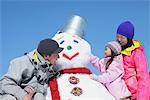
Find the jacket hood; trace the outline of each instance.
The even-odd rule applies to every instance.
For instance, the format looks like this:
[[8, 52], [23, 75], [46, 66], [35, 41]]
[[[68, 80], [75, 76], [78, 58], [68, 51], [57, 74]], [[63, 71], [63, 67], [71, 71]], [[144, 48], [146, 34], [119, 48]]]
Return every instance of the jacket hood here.
[[28, 56], [33, 59], [38, 63], [42, 63], [42, 64], [46, 63], [50, 63], [44, 59], [37, 51], [36, 49], [34, 50], [28, 53], [30, 54]]

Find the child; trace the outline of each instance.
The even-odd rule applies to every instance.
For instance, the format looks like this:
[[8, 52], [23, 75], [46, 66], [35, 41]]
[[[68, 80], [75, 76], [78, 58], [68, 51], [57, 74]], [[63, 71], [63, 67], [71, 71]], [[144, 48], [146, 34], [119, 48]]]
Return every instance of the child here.
[[102, 74], [98, 76], [94, 75], [96, 74], [91, 75], [91, 78], [99, 82], [104, 84], [108, 90], [116, 99], [117, 100], [129, 100], [130, 98], [131, 93], [129, 91], [123, 79], [122, 79], [124, 72], [123, 66], [123, 62], [121, 52], [121, 47], [119, 43], [115, 41], [111, 41], [113, 42], [108, 42], [106, 46], [105, 47], [104, 58], [100, 60], [98, 57], [92, 55], [90, 61], [92, 65], [96, 67], [100, 70]]
[[116, 34], [116, 39], [120, 44], [122, 48], [122, 50], [121, 52], [123, 56], [124, 70], [125, 74], [124, 74], [123, 78], [128, 88], [132, 95], [131, 96], [131, 100], [150, 100], [149, 94], [150, 95], [148, 88], [149, 90], [149, 79], [148, 68], [148, 64], [146, 56], [144, 50], [144, 46], [138, 40], [134, 40], [134, 31], [135, 29], [133, 23], [129, 21], [124, 21], [118, 26]]

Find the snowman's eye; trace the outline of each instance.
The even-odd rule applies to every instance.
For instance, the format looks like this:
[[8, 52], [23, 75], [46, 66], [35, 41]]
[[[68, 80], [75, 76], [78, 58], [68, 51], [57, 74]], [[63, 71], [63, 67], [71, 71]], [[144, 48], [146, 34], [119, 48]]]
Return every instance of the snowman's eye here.
[[76, 40], [72, 40], [76, 43], [80, 43]]
[[63, 40], [59, 43], [62, 44], [64, 43], [64, 40]]

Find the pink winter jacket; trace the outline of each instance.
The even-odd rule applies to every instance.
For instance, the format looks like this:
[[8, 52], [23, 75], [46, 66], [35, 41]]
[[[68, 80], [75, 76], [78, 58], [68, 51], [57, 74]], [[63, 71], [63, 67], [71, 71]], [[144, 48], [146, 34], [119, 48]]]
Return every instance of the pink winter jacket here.
[[116, 56], [112, 62], [109, 66], [110, 67], [106, 70], [105, 66], [107, 61], [108, 61], [109, 58], [104, 58], [100, 60], [98, 57], [94, 56], [92, 56], [90, 61], [93, 66], [98, 68], [102, 73], [102, 74], [98, 76], [97, 81], [103, 83], [112, 95], [118, 100], [121, 98], [124, 98], [130, 96], [131, 94], [127, 88], [127, 87], [123, 79], [122, 79], [124, 72], [123, 66], [123, 62], [122, 55], [118, 55], [120, 56]]
[[125, 73], [123, 79], [124, 77], [125, 83], [126, 83], [128, 88], [132, 94], [133, 97], [136, 97], [136, 100], [150, 100], [149, 97], [149, 85], [148, 87], [149, 81], [148, 66], [145, 55], [143, 49], [143, 48], [138, 41], [133, 41], [135, 45], [135, 47], [129, 48], [127, 49], [129, 50], [123, 51], [122, 50], [123, 57], [124, 67]]

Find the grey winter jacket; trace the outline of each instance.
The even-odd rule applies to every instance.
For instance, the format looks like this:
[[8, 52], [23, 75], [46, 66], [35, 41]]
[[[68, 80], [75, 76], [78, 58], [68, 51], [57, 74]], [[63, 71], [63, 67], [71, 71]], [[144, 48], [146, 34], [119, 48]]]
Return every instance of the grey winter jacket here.
[[[47, 64], [48, 64], [40, 54], [35, 50], [34, 50], [28, 54], [21, 57], [19, 57], [11, 61], [10, 64], [8, 71], [0, 81], [0, 93], [1, 95], [5, 94], [9, 94], [15, 96], [18, 100], [22, 100], [23, 96], [24, 96], [28, 93], [23, 89], [27, 86], [29, 86], [33, 87], [34, 91], [38, 93], [46, 94], [47, 86], [48, 79], [52, 77], [56, 74], [56, 71], [54, 71], [53, 66], [42, 67], [42, 65]], [[32, 60], [33, 60], [33, 55], [36, 51], [38, 56], [39, 62], [34, 63]], [[49, 70], [44, 70], [47, 68]], [[47, 79], [46, 80], [46, 81], [43, 80]]]

